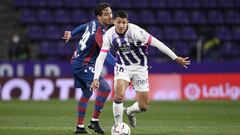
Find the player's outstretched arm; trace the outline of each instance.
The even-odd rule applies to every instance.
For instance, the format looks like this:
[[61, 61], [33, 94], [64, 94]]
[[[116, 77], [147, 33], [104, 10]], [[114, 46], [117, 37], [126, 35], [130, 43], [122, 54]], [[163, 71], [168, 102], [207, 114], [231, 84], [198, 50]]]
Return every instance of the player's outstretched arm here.
[[72, 31], [66, 31], [64, 32], [64, 36], [61, 38], [64, 39], [66, 43], [72, 38], [70, 37], [73, 37], [79, 33], [84, 31], [86, 29], [87, 25], [88, 24], [83, 24], [79, 26]]
[[170, 57], [174, 60], [179, 64], [186, 68], [187, 68], [188, 65], [190, 65], [191, 61], [190, 62], [189, 57], [185, 57], [185, 58], [177, 56], [175, 53], [164, 44], [160, 41], [158, 40], [154, 37], [152, 37], [151, 45], [156, 47], [161, 51]]

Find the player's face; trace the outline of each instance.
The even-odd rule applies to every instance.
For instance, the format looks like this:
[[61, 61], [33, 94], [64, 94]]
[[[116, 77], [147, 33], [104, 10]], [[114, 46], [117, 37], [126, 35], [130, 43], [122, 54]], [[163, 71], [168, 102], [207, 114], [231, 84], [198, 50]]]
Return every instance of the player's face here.
[[127, 30], [128, 24], [128, 19], [127, 18], [123, 18], [117, 17], [115, 21], [116, 32], [120, 34], [122, 34]]
[[112, 11], [110, 7], [105, 8], [102, 12], [102, 14], [103, 15], [99, 16], [99, 21], [103, 24], [111, 24], [112, 22]]

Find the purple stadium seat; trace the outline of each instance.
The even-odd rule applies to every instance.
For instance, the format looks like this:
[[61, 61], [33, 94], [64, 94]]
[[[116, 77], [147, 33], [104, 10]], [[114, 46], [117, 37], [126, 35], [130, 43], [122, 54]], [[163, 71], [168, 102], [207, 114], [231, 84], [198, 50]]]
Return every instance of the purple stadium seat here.
[[218, 7], [223, 8], [233, 8], [234, 7], [233, 4], [233, 0], [219, 0], [216, 2]]
[[215, 36], [216, 36], [222, 40], [231, 40], [232, 36], [231, 30], [229, 28], [225, 27], [218, 27], [217, 29], [216, 27], [214, 34], [215, 32]]
[[160, 40], [164, 38], [161, 30], [159, 27], [153, 26], [154, 27], [149, 27], [147, 30], [149, 34], [150, 34], [156, 38]]
[[191, 14], [191, 20], [192, 24], [206, 24], [207, 21], [206, 20], [204, 12], [196, 11], [192, 11]]
[[236, 27], [238, 28], [234, 28], [233, 31], [233, 39], [236, 40], [240, 41], [240, 27]]
[[189, 55], [188, 54], [190, 49], [190, 45], [185, 42], [181, 41], [177, 42], [176, 43], [174, 46], [174, 49], [178, 55], [185, 56]]
[[39, 40], [43, 39], [45, 34], [42, 28], [42, 27], [35, 25], [31, 25], [27, 27], [27, 34], [30, 39], [35, 40]]
[[157, 21], [157, 23], [164, 24], [169, 24], [173, 23], [172, 18], [172, 16], [170, 12], [166, 11], [158, 11], [156, 15]]
[[149, 0], [141, 0], [141, 2], [138, 1], [140, 0], [131, 0], [132, 4], [132, 7], [143, 8], [148, 8], [149, 6]]
[[72, 25], [65, 25], [64, 26], [63, 25], [61, 29], [63, 30], [61, 31], [72, 31], [75, 27]]
[[166, 1], [169, 8], [182, 8], [182, 1], [180, 0], [168, 0]]
[[55, 43], [56, 47], [56, 53], [59, 55], [68, 55], [66, 56], [72, 55], [74, 51], [73, 46], [67, 45], [66, 46], [65, 42], [61, 41], [59, 41]]
[[[138, 13], [134, 11], [128, 11], [129, 21], [134, 23], [138, 23], [139, 21]], [[146, 19], [146, 18], [145, 17], [145, 19]]]
[[130, 8], [132, 6], [130, 2], [132, 1], [126, 0], [116, 0], [115, 2], [115, 6], [119, 8]]
[[239, 24], [240, 22], [240, 16], [239, 12], [235, 11], [229, 11], [225, 12], [225, 19], [226, 23], [231, 24]]
[[[109, 4], [113, 7], [117, 6], [116, 5], [114, 0], [95, 0], [95, 3], [97, 3], [104, 2]], [[97, 4], [93, 5], [95, 6]]]
[[75, 23], [81, 23], [89, 21], [89, 16], [88, 12], [85, 12], [81, 10], [73, 10], [71, 16], [71, 21]]
[[234, 6], [237, 8], [240, 8], [240, 1], [239, 0], [235, 0]]
[[39, 49], [39, 53], [42, 55], [47, 55], [52, 53], [51, 44], [49, 41], [44, 41], [40, 43]]
[[202, 8], [216, 8], [217, 7], [216, 2], [215, 0], [199, 0], [200, 4]]
[[150, 5], [151, 7], [156, 8], [166, 8], [166, 1], [164, 0], [159, 0], [161, 1], [157, 0], [151, 0]]
[[173, 40], [171, 39], [175, 40], [179, 39], [179, 32], [177, 28], [173, 27], [165, 27], [164, 29], [164, 33], [163, 31], [165, 38], [165, 39], [169, 40]]
[[154, 24], [155, 22], [155, 15], [153, 11], [143, 10], [140, 12], [140, 23], [150, 24]]
[[32, 7], [42, 7], [46, 6], [45, 0], [31, 0], [29, 1]]
[[210, 11], [208, 14], [208, 23], [213, 24], [223, 24], [224, 21], [222, 13], [219, 11]]
[[189, 22], [189, 17], [187, 12], [178, 10], [176, 11], [175, 11], [174, 15], [173, 13], [175, 23], [177, 24], [181, 23], [179, 24], [188, 24]]
[[219, 52], [222, 57], [228, 57], [226, 58], [231, 59], [231, 57], [238, 57], [239, 55], [240, 48], [235, 44], [232, 42], [226, 42], [220, 46], [220, 48]]
[[15, 7], [26, 7], [30, 5], [28, 0], [14, 0], [13, 3]]
[[35, 13], [33, 10], [32, 10], [25, 9], [21, 10], [21, 13], [20, 18], [22, 23], [35, 23], [36, 22], [36, 18]]
[[183, 2], [183, 7], [190, 8], [199, 8], [200, 6], [199, 1], [197, 0], [185, 0], [181, 1]]
[[58, 23], [69, 23], [70, 21], [70, 16], [67, 11], [68, 10], [55, 10], [54, 13], [55, 22]]
[[[95, 0], [90, 0], [92, 1], [86, 0], [81, 0], [81, 2], [80, 6], [83, 5], [85, 7], [93, 8], [94, 7], [99, 3], [104, 2], [102, 1], [98, 1], [98, 2]], [[110, 3], [109, 2], [109, 4], [110, 4]]]
[[46, 2], [47, 6], [52, 7], [62, 7], [63, 5], [63, 1], [61, 0], [46, 0]]
[[53, 18], [52, 13], [50, 10], [42, 9], [37, 11], [37, 15], [38, 19], [37, 17], [38, 22], [43, 23], [52, 23], [53, 22]]
[[182, 27], [180, 30], [180, 34], [182, 38], [182, 39], [189, 40], [196, 40], [197, 39], [197, 35], [194, 28], [190, 27]]
[[[64, 5], [63, 3], [64, 7], [79, 7], [83, 6], [82, 1], [78, 0], [63, 0]], [[91, 3], [91, 2], [90, 1], [90, 3]]]
[[37, 14], [38, 18], [37, 18], [39, 23], [52, 23], [53, 22], [53, 18], [52, 13], [51, 11], [46, 9], [42, 9], [42, 10], [37, 11]]
[[62, 33], [64, 32], [61, 32], [59, 27], [53, 25], [49, 25], [45, 27], [45, 32], [47, 40], [48, 39], [61, 39]]

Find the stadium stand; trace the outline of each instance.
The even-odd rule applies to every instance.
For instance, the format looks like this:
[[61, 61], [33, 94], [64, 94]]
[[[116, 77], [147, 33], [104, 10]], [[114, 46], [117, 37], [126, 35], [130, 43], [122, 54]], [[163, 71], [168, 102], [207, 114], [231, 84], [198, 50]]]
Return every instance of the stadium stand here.
[[[239, 0], [143, 0], [140, 2], [137, 0], [105, 0], [105, 2], [109, 2], [112, 6], [113, 10], [123, 9], [128, 11], [130, 19], [130, 21], [139, 25], [168, 45], [167, 43], [171, 43], [179, 54], [188, 55], [190, 50], [197, 42], [201, 37], [206, 37], [201, 30], [206, 28], [213, 33], [212, 38], [218, 38], [222, 46], [218, 53], [220, 54], [221, 59], [234, 61], [239, 60], [240, 54], [240, 48], [239, 44], [240, 40], [240, 15], [239, 10], [240, 4]], [[60, 55], [63, 56], [68, 56], [72, 54], [72, 52], [63, 48], [63, 42], [61, 39], [64, 30], [70, 30], [78, 25], [88, 21], [93, 17], [93, 13], [91, 11], [95, 4], [104, 1], [94, 0], [90, 1], [86, 0], [13, 0], [14, 6], [17, 11], [20, 12], [20, 20], [22, 25], [26, 28], [27, 34], [31, 41], [39, 44], [40, 54], [46, 56], [54, 54], [56, 58]], [[154, 57], [161, 57], [165, 58], [167, 57], [152, 50], [150, 46], [150, 54]], [[59, 52], [53, 53], [50, 49], [46, 49], [49, 44], [54, 44], [55, 50]], [[205, 58], [211, 60], [211, 57], [209, 57]]]

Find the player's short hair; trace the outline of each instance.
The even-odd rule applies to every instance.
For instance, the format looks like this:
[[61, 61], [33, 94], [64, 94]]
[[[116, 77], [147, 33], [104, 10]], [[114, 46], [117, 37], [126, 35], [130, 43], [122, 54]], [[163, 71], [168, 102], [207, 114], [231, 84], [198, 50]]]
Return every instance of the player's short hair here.
[[110, 4], [106, 3], [100, 3], [95, 7], [94, 14], [95, 12], [95, 16], [99, 16], [97, 15], [101, 16], [102, 15], [102, 11], [106, 8], [110, 7]]
[[124, 18], [128, 19], [128, 13], [126, 11], [120, 10], [118, 11], [116, 11], [116, 17]]

